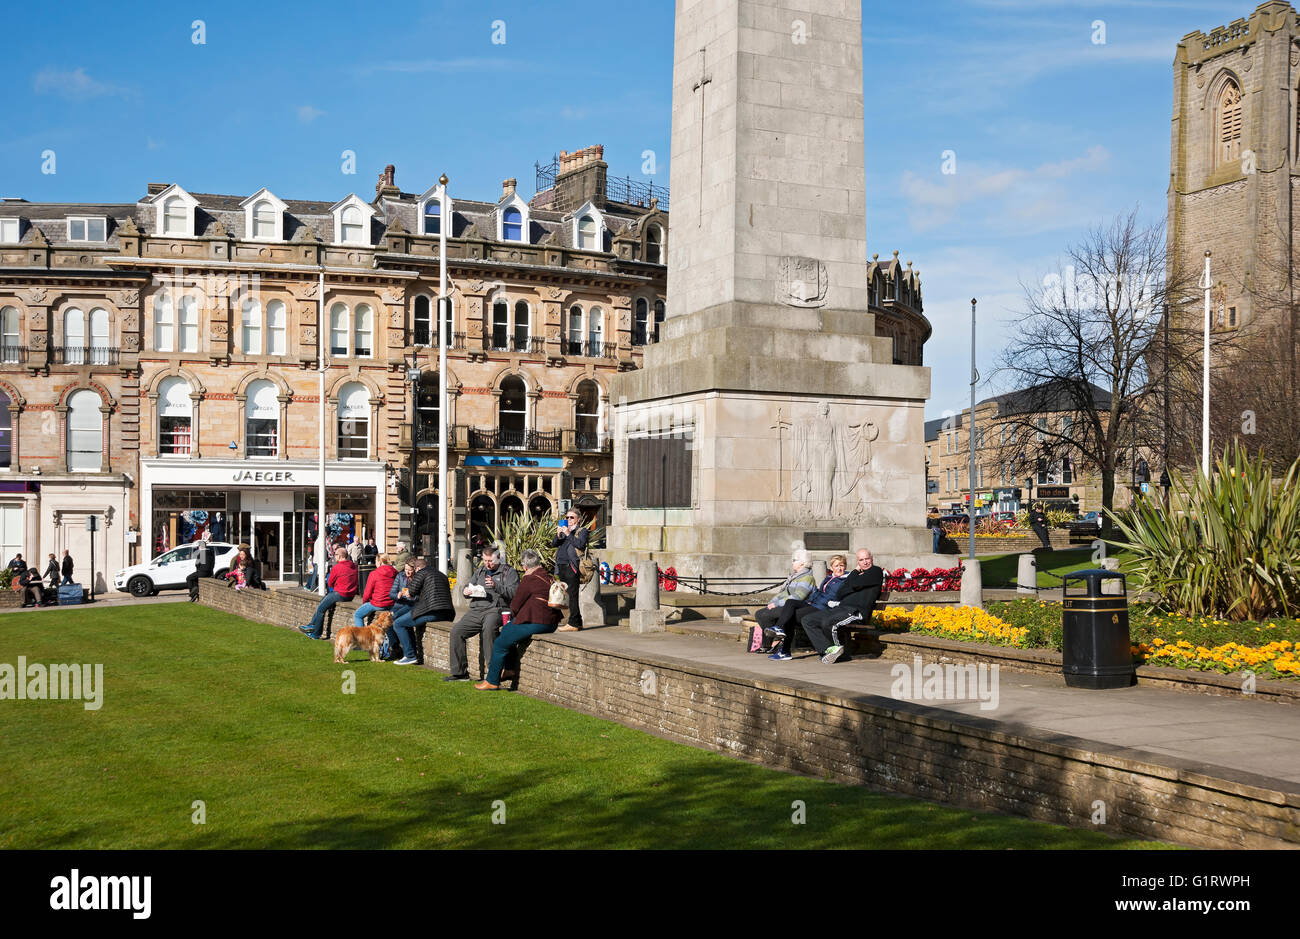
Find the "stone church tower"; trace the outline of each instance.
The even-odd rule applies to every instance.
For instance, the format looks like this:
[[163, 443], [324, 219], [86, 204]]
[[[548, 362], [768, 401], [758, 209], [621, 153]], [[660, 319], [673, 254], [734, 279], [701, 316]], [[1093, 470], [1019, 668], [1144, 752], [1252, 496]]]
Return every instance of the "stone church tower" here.
[[[1179, 43], [1175, 57], [1168, 220], [1169, 264], [1197, 279], [1206, 249], [1212, 250], [1212, 326], [1216, 330], [1275, 320], [1285, 315], [1278, 301], [1292, 290], [1296, 192], [1300, 182], [1300, 21], [1290, 3], [1273, 0], [1260, 5], [1251, 15], [1205, 33], [1192, 31]], [[1203, 308], [1197, 302], [1188, 306], [1181, 325], [1199, 329]]]

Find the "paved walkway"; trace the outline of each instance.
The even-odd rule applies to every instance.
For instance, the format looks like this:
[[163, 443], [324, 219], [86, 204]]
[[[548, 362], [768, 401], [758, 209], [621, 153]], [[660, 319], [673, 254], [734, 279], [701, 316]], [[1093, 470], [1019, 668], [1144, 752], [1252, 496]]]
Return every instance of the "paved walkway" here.
[[[979, 701], [918, 701], [941, 711], [1003, 722], [1008, 732], [1073, 746], [1089, 741], [1146, 753], [1152, 762], [1165, 763], [1170, 758], [1186, 761], [1212, 775], [1265, 786], [1266, 780], [1244, 778], [1244, 773], [1276, 780], [1271, 787], [1300, 793], [1300, 705], [1140, 687], [1102, 691], [1067, 688], [1059, 677], [1002, 670], [999, 674], [997, 708], [981, 711]], [[635, 635], [620, 626], [564, 635], [585, 646], [630, 654], [654, 654], [737, 670], [768, 681], [790, 678], [824, 687], [830, 693], [869, 694], [889, 699], [894, 679], [890, 669], [905, 663], [861, 657], [826, 667], [810, 651], [786, 662], [773, 662], [763, 655], [746, 653], [740, 642], [667, 633]]]

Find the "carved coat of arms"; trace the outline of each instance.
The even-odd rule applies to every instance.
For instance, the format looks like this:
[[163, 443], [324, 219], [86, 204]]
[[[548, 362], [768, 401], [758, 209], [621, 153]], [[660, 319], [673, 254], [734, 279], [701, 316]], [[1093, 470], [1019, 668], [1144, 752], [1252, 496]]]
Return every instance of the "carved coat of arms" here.
[[783, 304], [798, 307], [819, 307], [824, 306], [828, 284], [827, 266], [816, 258], [788, 256], [780, 259], [776, 287], [776, 301]]

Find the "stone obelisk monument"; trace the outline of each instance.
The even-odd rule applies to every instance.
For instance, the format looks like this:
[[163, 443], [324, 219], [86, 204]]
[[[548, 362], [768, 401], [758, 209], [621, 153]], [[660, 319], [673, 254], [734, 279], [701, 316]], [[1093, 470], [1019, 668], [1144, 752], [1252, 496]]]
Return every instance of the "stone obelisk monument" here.
[[614, 515], [608, 538], [611, 556], [630, 561], [652, 558], [686, 576], [783, 575], [795, 541], [821, 554], [867, 546], [883, 559], [928, 556], [931, 542], [924, 522], [924, 403], [929, 393], [928, 368], [892, 365], [892, 340], [878, 336], [868, 306], [865, 200], [863, 60], [860, 0], [676, 0], [667, 312], [659, 343], [646, 347], [643, 369], [620, 375], [610, 395], [615, 404]]

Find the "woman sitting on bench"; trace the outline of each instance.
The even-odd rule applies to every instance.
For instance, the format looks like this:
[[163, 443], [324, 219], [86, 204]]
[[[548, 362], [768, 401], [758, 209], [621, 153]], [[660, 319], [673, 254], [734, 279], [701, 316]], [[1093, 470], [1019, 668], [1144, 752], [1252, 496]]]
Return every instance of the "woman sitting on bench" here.
[[846, 583], [847, 558], [843, 555], [833, 555], [828, 562], [828, 572], [821, 585], [812, 591], [805, 601], [790, 600], [783, 605], [774, 630], [778, 634], [779, 641], [769, 658], [776, 661], [790, 660], [792, 643], [796, 630], [808, 616], [829, 609], [832, 602], [836, 601]]

